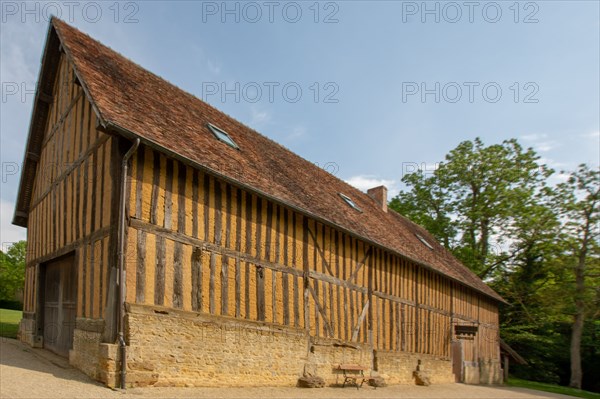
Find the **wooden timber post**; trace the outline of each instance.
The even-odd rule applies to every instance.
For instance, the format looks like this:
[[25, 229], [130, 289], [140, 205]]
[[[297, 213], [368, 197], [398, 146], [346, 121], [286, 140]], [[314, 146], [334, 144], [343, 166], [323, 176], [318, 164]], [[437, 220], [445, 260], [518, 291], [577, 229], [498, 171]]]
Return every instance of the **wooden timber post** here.
[[368, 264], [368, 292], [367, 290], [368, 300], [368, 343], [374, 347], [373, 336], [373, 285], [374, 261], [375, 255], [369, 257]]

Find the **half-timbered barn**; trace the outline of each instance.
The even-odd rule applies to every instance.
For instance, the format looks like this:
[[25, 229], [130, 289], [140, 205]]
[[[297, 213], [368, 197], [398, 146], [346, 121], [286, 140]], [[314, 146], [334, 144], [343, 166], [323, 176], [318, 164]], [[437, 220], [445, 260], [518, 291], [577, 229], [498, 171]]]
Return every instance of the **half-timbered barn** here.
[[330, 383], [342, 382], [338, 364], [360, 365], [394, 383], [413, 383], [418, 362], [434, 382], [494, 383], [501, 379], [498, 337], [498, 306], [502, 299], [439, 244], [427, 231], [386, 207], [386, 188], [378, 187], [364, 193], [143, 68], [60, 20], [50, 22], [36, 93], [14, 221], [29, 230], [24, 309], [19, 338], [30, 345], [46, 348], [68, 358], [71, 364], [110, 386], [171, 385], [205, 386], [294, 385], [303, 374], [320, 376]]

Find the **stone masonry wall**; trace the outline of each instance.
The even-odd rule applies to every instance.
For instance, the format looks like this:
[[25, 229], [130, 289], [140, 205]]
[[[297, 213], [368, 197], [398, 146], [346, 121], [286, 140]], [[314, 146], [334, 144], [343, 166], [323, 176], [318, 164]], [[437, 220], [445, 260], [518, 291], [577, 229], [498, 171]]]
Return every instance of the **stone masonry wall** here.
[[317, 338], [311, 337], [310, 339], [308, 359], [305, 368], [307, 374], [314, 375], [324, 378], [327, 385], [338, 385], [344, 383], [343, 373], [335, 368], [341, 364], [358, 364], [368, 369], [364, 371], [365, 378], [371, 375], [373, 359], [373, 354], [372, 347], [365, 344], [351, 343], [330, 339]]
[[[430, 372], [433, 383], [454, 383], [450, 360], [425, 355], [379, 351], [375, 352], [369, 345], [344, 342], [338, 340], [309, 337], [306, 331], [264, 323], [156, 307], [128, 304], [127, 315], [127, 386], [294, 386], [303, 374], [315, 375], [324, 378], [328, 385], [341, 384], [344, 378], [334, 368], [341, 363], [358, 364], [366, 368], [365, 376], [369, 378], [375, 363], [379, 374], [387, 375], [387, 382], [394, 384], [415, 384], [411, 373], [416, 369], [417, 360], [421, 359], [424, 368]], [[117, 366], [104, 374], [110, 386], [118, 382], [118, 352], [108, 346], [103, 357], [106, 364], [113, 364]]]
[[[434, 384], [455, 382], [451, 359], [422, 354], [387, 351], [375, 351], [368, 345], [321, 338], [310, 337], [306, 331], [272, 324], [156, 307], [128, 304], [126, 316], [127, 364], [127, 386], [295, 386], [299, 377], [305, 374], [324, 378], [327, 385], [342, 384], [343, 376], [334, 368], [340, 364], [356, 364], [366, 367], [365, 378], [375, 374], [383, 376], [388, 384], [415, 384], [413, 375], [419, 359]], [[105, 323], [101, 320], [78, 318], [74, 334], [73, 348], [68, 355], [70, 363], [91, 377], [113, 387], [120, 385], [120, 355], [118, 345], [100, 342]], [[465, 362], [465, 383], [497, 384], [503, 381], [499, 362], [475, 363]], [[21, 325], [20, 340], [33, 341], [33, 327], [25, 323]]]
[[[127, 364], [127, 386], [295, 386], [299, 377], [306, 374], [324, 378], [327, 385], [342, 384], [343, 376], [334, 368], [340, 364], [358, 364], [366, 368], [365, 376], [382, 375], [388, 384], [415, 384], [413, 373], [421, 359], [422, 369], [428, 371], [434, 384], [454, 383], [451, 359], [422, 354], [387, 351], [374, 351], [369, 345], [312, 337], [302, 330], [264, 323], [156, 307], [127, 304], [126, 318]], [[69, 362], [91, 377], [111, 387], [120, 386], [120, 355], [118, 345], [101, 343], [104, 321], [78, 318], [73, 341], [73, 348], [69, 354]], [[465, 362], [465, 383], [501, 384], [502, 374], [499, 362], [475, 363]], [[21, 332], [22, 341], [26, 329]]]
[[189, 312], [130, 305], [127, 314], [127, 385], [143, 386], [147, 385], [160, 386], [293, 386], [302, 375], [307, 361], [308, 342], [303, 331], [262, 323], [244, 321]]
[[104, 320], [98, 319], [77, 318], [73, 339], [73, 348], [69, 352], [69, 363], [82, 371], [93, 379], [100, 380], [100, 375], [103, 370], [99, 367], [100, 347], [102, 337], [102, 333], [104, 329]]
[[436, 357], [431, 355], [385, 351], [376, 351], [374, 357], [375, 363], [378, 373], [385, 377], [386, 381], [391, 384], [415, 384], [413, 373], [416, 369], [419, 359], [422, 363], [421, 369], [426, 371], [430, 374], [432, 384], [455, 383], [455, 378], [452, 369], [452, 363], [450, 359]]

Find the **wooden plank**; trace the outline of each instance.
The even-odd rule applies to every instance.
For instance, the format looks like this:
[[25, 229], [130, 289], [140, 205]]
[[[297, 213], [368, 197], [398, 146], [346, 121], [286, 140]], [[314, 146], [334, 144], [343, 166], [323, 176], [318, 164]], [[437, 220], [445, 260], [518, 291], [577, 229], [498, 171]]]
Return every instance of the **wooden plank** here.
[[226, 213], [225, 236], [225, 246], [228, 248], [232, 248], [231, 240], [232, 240], [232, 198], [232, 188], [230, 184], [225, 184], [225, 199], [226, 207], [225, 205]]
[[[352, 290], [348, 290], [349, 298], [349, 310], [350, 318], [349, 322], [350, 334], [350, 339], [353, 340], [352, 338], [354, 334], [355, 322], [355, 316], [356, 312], [355, 307], [355, 297], [356, 291]], [[356, 325], [360, 326], [360, 322]], [[358, 303], [357, 306], [358, 308]]]
[[178, 214], [177, 230], [179, 233], [186, 234], [186, 197], [190, 194], [186, 193], [187, 173], [187, 167], [183, 164], [180, 163], [178, 170], [178, 184], [177, 193], [178, 199], [177, 216]]
[[235, 317], [241, 317], [241, 279], [242, 281], [241, 270], [240, 259], [235, 257], [235, 304], [236, 302]]
[[[256, 266], [256, 300], [257, 318], [260, 322], [265, 320], [265, 290], [264, 271], [261, 266]], [[261, 239], [257, 234], [257, 240]]]
[[102, 280], [102, 249], [101, 245], [103, 240], [96, 240], [93, 245], [94, 256], [95, 260], [94, 278], [93, 293], [94, 300], [92, 310], [93, 319], [97, 319], [101, 317], [101, 304], [100, 300], [101, 296]]
[[417, 268], [414, 277], [414, 281], [415, 303], [416, 301], [415, 308], [415, 326], [414, 330], [415, 344], [415, 352], [420, 352], [421, 349], [420, 342], [420, 311], [419, 305], [420, 301], [420, 297], [419, 286], [420, 280], [419, 276], [421, 269]]
[[194, 247], [192, 255], [192, 310], [198, 312], [202, 311], [202, 251], [201, 247]]
[[146, 232], [142, 230], [137, 230], [137, 248], [136, 255], [137, 253], [136, 272], [136, 302], [141, 304], [145, 303], [145, 298], [146, 284], [145, 286], [146, 275], [145, 260], [147, 256], [146, 245]]
[[389, 304], [389, 316], [388, 314], [389, 320], [388, 328], [389, 340], [389, 349], [392, 350], [397, 349], [395, 331], [395, 326], [397, 322], [395, 318], [395, 311], [397, 304], [391, 301]]
[[165, 289], [165, 277], [166, 255], [166, 241], [164, 237], [158, 235], [157, 240], [156, 256], [155, 279], [154, 302], [155, 305], [164, 305]]
[[272, 247], [273, 243], [271, 242], [272, 238], [273, 220], [273, 203], [270, 201], [266, 201], [266, 221], [265, 242], [264, 244], [265, 252], [264, 258], [269, 261], [272, 261], [271, 255], [272, 253]]
[[248, 262], [244, 262], [244, 271], [245, 275], [244, 282], [244, 308], [245, 318], [249, 319], [250, 317], [250, 266]]
[[309, 230], [308, 225], [308, 218], [300, 215], [302, 219], [302, 259], [303, 269], [306, 274], [309, 270], [309, 266], [308, 239]]
[[222, 187], [220, 182], [217, 178], [213, 180], [214, 200], [214, 241], [216, 245], [221, 245], [223, 229], [222, 224]]
[[[333, 285], [328, 283], [322, 282], [323, 288], [323, 295], [326, 303], [325, 307], [328, 311], [328, 320], [331, 328], [332, 338], [335, 334], [336, 327], [335, 316], [334, 296], [333, 293]], [[328, 291], [328, 302], [327, 299], [327, 293]]]
[[236, 240], [235, 249], [236, 251], [241, 252], [242, 250], [242, 213], [243, 209], [242, 198], [242, 193], [241, 189], [237, 188], [236, 191], [236, 233], [235, 242]]
[[[309, 281], [308, 288], [315, 302], [316, 308], [321, 317], [323, 321], [324, 329], [328, 337], [333, 337], [333, 330], [329, 321], [329, 318], [326, 313], [326, 309], [323, 303], [319, 300], [318, 291], [311, 286]], [[315, 288], [317, 288], [319, 284], [315, 281]], [[318, 321], [318, 317], [315, 317], [315, 320]], [[318, 327], [317, 330], [318, 332]]]
[[245, 248], [245, 252], [250, 255], [252, 254], [252, 227], [253, 221], [252, 217], [253, 213], [253, 195], [249, 193], [244, 191], [245, 205], [245, 228], [246, 234], [245, 241], [246, 245]]
[[275, 239], [274, 248], [275, 252], [273, 261], [276, 263], [282, 263], [281, 256], [281, 243], [282, 239], [281, 234], [281, 225], [283, 217], [282, 216], [284, 210], [282, 206], [276, 204], [275, 209]]
[[210, 314], [215, 314], [216, 309], [215, 296], [216, 284], [215, 280], [216, 266], [216, 255], [214, 252], [210, 254], [210, 269], [209, 292], [209, 310]]
[[164, 227], [168, 229], [172, 229], [172, 222], [173, 190], [173, 176], [174, 162], [171, 158], [167, 158], [166, 163], [166, 177], [165, 194], [164, 217]]
[[[361, 328], [362, 336], [362, 341], [366, 343], [369, 342], [373, 342], [372, 337], [372, 331], [368, 331], [368, 317], [369, 313], [368, 311], [367, 316], [363, 320], [363, 327]], [[366, 303], [367, 299], [369, 298], [367, 294], [361, 293], [357, 293], [360, 298], [360, 303]]]
[[290, 316], [289, 312], [290, 308], [289, 281], [288, 273], [282, 272], [282, 295], [283, 317], [283, 325], [290, 325]]
[[210, 199], [210, 177], [208, 174], [204, 174], [203, 185], [203, 190], [204, 198], [202, 206], [203, 210], [203, 220], [204, 240], [207, 241], [209, 240], [209, 233], [210, 225], [209, 221]]
[[[282, 208], [283, 210], [283, 235], [284, 239], [283, 252], [283, 265], [294, 267], [293, 266], [294, 258], [290, 261], [289, 257], [288, 240], [290, 240], [289, 229], [289, 213], [287, 209]], [[292, 244], [295, 248], [295, 240], [292, 236]]]
[[335, 286], [334, 294], [335, 298], [335, 309], [333, 310], [334, 322], [335, 324], [334, 329], [336, 333], [336, 339], [344, 339], [343, 334], [342, 308], [342, 300], [341, 293], [342, 287], [338, 286]]
[[381, 327], [381, 336], [382, 342], [380, 346], [383, 350], [388, 349], [388, 328], [387, 330], [388, 322], [387, 317], [386, 300], [378, 299], [380, 304], [378, 318], [378, 323]]
[[110, 209], [112, 191], [111, 190], [111, 186], [107, 183], [109, 183], [111, 179], [110, 172], [110, 144], [106, 143], [101, 147], [103, 151], [103, 156], [101, 168], [102, 169], [101, 184], [102, 190], [100, 210], [101, 208], [101, 227], [109, 226], [110, 222], [110, 215], [111, 207]]
[[370, 306], [370, 304], [368, 300], [367, 301], [363, 307], [359, 317], [356, 324], [353, 329], [351, 341], [353, 342], [357, 342], [361, 325], [363, 322], [366, 316]]
[[310, 331], [310, 325], [311, 325], [310, 321], [309, 300], [309, 293], [307, 277], [304, 277], [304, 285], [303, 283], [304, 289], [303, 301], [304, 315], [304, 328], [308, 331]]
[[294, 326], [296, 327], [300, 327], [300, 318], [299, 297], [299, 286], [298, 281], [299, 277], [295, 276], [292, 275], [293, 283], [293, 306]]
[[263, 203], [263, 199], [259, 197], [256, 197], [256, 206], [255, 210], [256, 212], [256, 222], [255, 227], [256, 225], [255, 236], [255, 244], [256, 258], [262, 259], [262, 248], [263, 244], [262, 239], [262, 231]]
[[[110, 161], [109, 170], [111, 178], [110, 221], [108, 228], [109, 232], [109, 253], [107, 262], [110, 267], [107, 273], [107, 290], [105, 322], [105, 328], [103, 336], [103, 342], [115, 342], [117, 331], [117, 282], [118, 246], [119, 201], [121, 193], [121, 180], [122, 170], [120, 166], [120, 160], [122, 157], [122, 153], [120, 149], [120, 139], [115, 137], [110, 140]], [[76, 237], [80, 240], [79, 227], [78, 222], [76, 225]], [[76, 203], [77, 208], [76, 216], [80, 208], [78, 199]], [[78, 181], [77, 186], [77, 196], [80, 191], [80, 185]], [[80, 168], [78, 168], [78, 177]]]
[[145, 164], [145, 152], [143, 147], [136, 152], [137, 159], [136, 172], [136, 179], [135, 202], [135, 217], [139, 219], [143, 218], [142, 217], [142, 195], [143, 179]]
[[220, 277], [221, 283], [220, 282], [221, 288], [221, 315], [227, 315], [229, 311], [228, 295], [229, 291], [229, 278], [228, 274], [229, 270], [228, 257], [223, 255], [222, 261]]
[[183, 308], [183, 244], [179, 242], [174, 242], [174, 265], [173, 288], [173, 295], [172, 299], [173, 303], [173, 307], [179, 309]]
[[159, 210], [158, 201], [159, 197], [160, 177], [161, 165], [160, 158], [160, 154], [154, 151], [153, 162], [153, 184], [151, 197], [150, 218], [150, 223], [157, 225], [158, 223], [158, 214]]
[[192, 177], [192, 236], [195, 238], [199, 238], [198, 230], [199, 220], [198, 210], [199, 202], [199, 171], [193, 168]]

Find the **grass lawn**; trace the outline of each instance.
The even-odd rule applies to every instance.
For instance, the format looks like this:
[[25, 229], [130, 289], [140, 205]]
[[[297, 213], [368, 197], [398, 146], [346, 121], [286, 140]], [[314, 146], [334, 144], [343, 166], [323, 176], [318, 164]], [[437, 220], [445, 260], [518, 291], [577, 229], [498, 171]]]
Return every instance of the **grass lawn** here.
[[0, 309], [0, 337], [11, 338], [16, 338], [18, 329], [19, 323], [22, 317], [22, 311], [4, 309]]
[[581, 390], [576, 389], [568, 387], [544, 383], [529, 381], [513, 378], [509, 378], [507, 385], [510, 386], [526, 388], [536, 390], [543, 391], [572, 396], [591, 399], [600, 399], [600, 394], [592, 392]]

